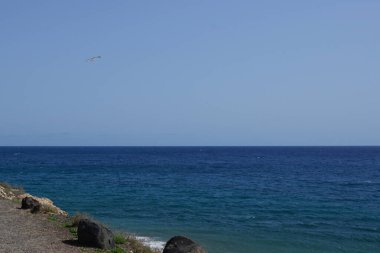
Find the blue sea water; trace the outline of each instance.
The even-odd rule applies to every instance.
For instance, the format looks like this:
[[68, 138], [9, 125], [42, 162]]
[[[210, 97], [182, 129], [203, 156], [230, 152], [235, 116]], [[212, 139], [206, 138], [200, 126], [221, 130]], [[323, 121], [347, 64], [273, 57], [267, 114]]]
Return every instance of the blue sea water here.
[[329, 252], [333, 253], [346, 252], [380, 252], [380, 147], [0, 147], [0, 180], [23, 186], [26, 191], [36, 195], [51, 198], [57, 205], [73, 214], [77, 212], [86, 212], [116, 229], [125, 230], [141, 235], [164, 241], [177, 234], [186, 235], [205, 246], [209, 253], [214, 253]]

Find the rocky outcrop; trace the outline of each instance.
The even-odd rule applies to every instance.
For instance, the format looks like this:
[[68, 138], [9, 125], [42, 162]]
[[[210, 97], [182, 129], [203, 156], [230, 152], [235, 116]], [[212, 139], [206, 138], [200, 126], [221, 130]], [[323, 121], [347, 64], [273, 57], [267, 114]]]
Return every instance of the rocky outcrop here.
[[83, 219], [79, 221], [77, 233], [78, 235], [78, 239], [79, 243], [85, 246], [89, 246], [104, 249], [111, 249], [115, 247], [115, 243], [113, 237], [113, 233], [107, 228], [101, 224], [97, 222], [93, 221], [89, 219]]
[[27, 193], [23, 194], [16, 196], [21, 199], [27, 198], [31, 198], [35, 200], [41, 204], [39, 205], [41, 205], [39, 210], [43, 212], [53, 213], [65, 216], [69, 215], [67, 213], [56, 206], [54, 204], [50, 199], [46, 198], [42, 198], [36, 197]]
[[14, 198], [15, 198], [15, 195], [14, 194], [10, 194], [7, 192], [6, 192], [4, 188], [0, 186], [0, 198], [11, 200]]
[[37, 213], [41, 211], [41, 204], [36, 200], [30, 197], [26, 197], [22, 199], [22, 204], [21, 209], [31, 209], [31, 213]]
[[42, 208], [41, 204], [37, 201], [33, 206], [31, 210], [31, 213], [37, 213], [44, 210], [41, 210]]
[[201, 246], [190, 239], [182, 236], [176, 236], [172, 238], [167, 242], [163, 251], [163, 253], [207, 253]]
[[[53, 213], [65, 216], [69, 215], [67, 213], [56, 206], [54, 204], [50, 199], [46, 198], [39, 198], [27, 193], [23, 193], [23, 190], [16, 187], [13, 187], [9, 185], [4, 183], [0, 183], [0, 198], [1, 198], [9, 200], [20, 199], [30, 198], [38, 202], [40, 205], [38, 208], [36, 203], [34, 207], [34, 210], [32, 206], [28, 208], [22, 207], [24, 209], [32, 209], [32, 212], [36, 212], [40, 211], [42, 212]], [[33, 202], [29, 199], [28, 202], [31, 203]]]
[[34, 201], [33, 199], [29, 197], [26, 197], [22, 199], [22, 204], [21, 208], [24, 209], [31, 209], [33, 206]]
[[21, 192], [23, 191], [17, 188], [13, 188], [13, 187], [9, 185], [4, 183], [0, 183], [0, 198], [11, 200], [12, 200], [17, 197], [16, 195]]

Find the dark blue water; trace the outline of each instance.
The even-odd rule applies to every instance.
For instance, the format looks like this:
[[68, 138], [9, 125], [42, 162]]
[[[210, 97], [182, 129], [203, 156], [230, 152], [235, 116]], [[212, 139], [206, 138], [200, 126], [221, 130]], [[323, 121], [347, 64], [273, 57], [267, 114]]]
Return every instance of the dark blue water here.
[[56, 204], [73, 214], [78, 211], [86, 212], [117, 229], [126, 230], [165, 241], [175, 234], [187, 235], [205, 246], [210, 253], [303, 252], [380, 252], [380, 147], [91, 147], [11, 147], [0, 148], [0, 180], [23, 186], [30, 193], [51, 198]]

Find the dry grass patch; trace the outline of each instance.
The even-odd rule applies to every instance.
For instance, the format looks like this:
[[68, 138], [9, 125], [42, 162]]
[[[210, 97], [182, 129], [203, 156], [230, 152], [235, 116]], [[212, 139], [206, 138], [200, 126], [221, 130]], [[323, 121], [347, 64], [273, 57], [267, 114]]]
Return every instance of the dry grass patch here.
[[73, 227], [77, 227], [79, 223], [80, 220], [84, 219], [88, 219], [93, 220], [88, 214], [84, 213], [81, 213], [79, 212], [77, 213], [73, 216], [72, 216], [70, 220], [71, 220], [71, 226]]
[[4, 182], [0, 182], [0, 198], [4, 198], [7, 199], [12, 200], [18, 196], [24, 193], [24, 191], [22, 187], [14, 186]]
[[129, 235], [126, 239], [126, 243], [127, 247], [128, 250], [133, 252], [134, 253], [160, 253], [161, 251], [157, 249], [153, 249], [145, 245], [134, 236]]

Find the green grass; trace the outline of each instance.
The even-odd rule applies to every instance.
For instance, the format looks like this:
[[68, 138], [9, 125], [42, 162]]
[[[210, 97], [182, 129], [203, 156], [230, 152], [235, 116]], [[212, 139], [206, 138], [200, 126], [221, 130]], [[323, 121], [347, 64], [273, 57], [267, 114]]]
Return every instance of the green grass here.
[[69, 231], [73, 236], [77, 237], [77, 228], [75, 227], [71, 227], [70, 226]]
[[72, 224], [71, 223], [67, 223], [67, 222], [63, 224], [63, 227], [67, 228], [71, 228], [72, 226]]
[[113, 239], [114, 239], [115, 243], [118, 244], [125, 244], [127, 241], [124, 235], [122, 234], [116, 234]]
[[53, 215], [49, 215], [51, 216], [48, 216], [47, 220], [48, 218], [48, 220], [53, 222], [57, 221], [57, 217]]
[[117, 247], [116, 247], [112, 249], [111, 252], [112, 253], [125, 253], [125, 250], [121, 248]]
[[14, 198], [13, 197], [12, 202], [19, 204], [21, 204], [22, 200], [18, 198]]

